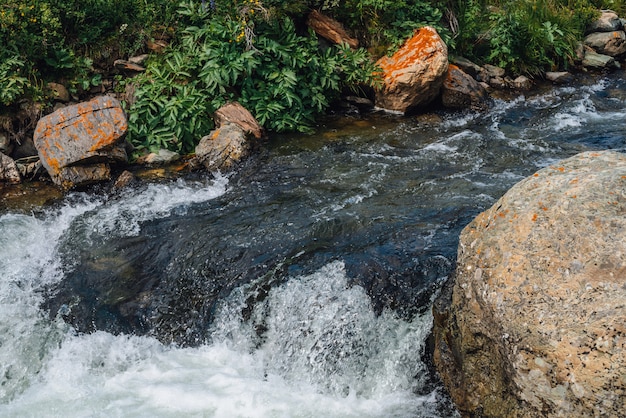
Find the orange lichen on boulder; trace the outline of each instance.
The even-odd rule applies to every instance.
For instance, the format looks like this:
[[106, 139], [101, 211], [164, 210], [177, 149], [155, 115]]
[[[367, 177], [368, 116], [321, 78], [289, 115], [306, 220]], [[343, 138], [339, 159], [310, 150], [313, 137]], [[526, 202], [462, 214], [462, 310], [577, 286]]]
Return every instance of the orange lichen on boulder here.
[[[67, 180], [59, 179], [66, 167], [96, 162], [125, 161], [126, 155], [121, 143], [127, 130], [127, 121], [120, 104], [114, 97], [102, 96], [87, 102], [65, 107], [40, 119], [37, 125], [33, 139], [42, 163], [57, 184], [67, 184]], [[106, 170], [91, 170], [90, 173], [101, 172]], [[73, 173], [72, 179], [79, 177]]]
[[433, 27], [423, 27], [415, 32], [392, 57], [383, 57], [377, 63], [383, 71], [383, 87], [377, 92], [376, 101], [377, 105], [387, 109], [405, 112], [413, 108], [425, 105], [434, 99], [438, 94], [445, 78], [448, 67], [447, 47]]

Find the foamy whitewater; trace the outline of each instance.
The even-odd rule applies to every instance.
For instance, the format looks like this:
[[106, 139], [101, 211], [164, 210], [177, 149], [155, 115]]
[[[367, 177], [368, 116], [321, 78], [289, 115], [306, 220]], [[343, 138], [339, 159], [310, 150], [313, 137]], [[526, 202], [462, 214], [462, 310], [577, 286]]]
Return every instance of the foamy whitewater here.
[[[209, 185], [179, 183], [175, 186], [155, 185], [118, 203], [109, 203], [85, 196], [74, 196], [69, 203], [43, 217], [10, 214], [0, 217], [0, 245], [2, 249], [0, 289], [0, 415], [20, 417], [178, 417], [182, 416], [241, 417], [376, 417], [433, 416], [438, 397], [436, 390], [424, 396], [415, 395], [425, 368], [419, 358], [432, 321], [429, 313], [409, 321], [400, 320], [390, 311], [376, 317], [364, 289], [357, 286], [348, 287], [343, 264], [339, 261], [331, 263], [312, 275], [295, 278], [272, 290], [265, 302], [256, 307], [251, 320], [244, 322], [239, 313], [245, 289], [238, 289], [222, 306], [215, 322], [213, 343], [195, 348], [166, 347], [151, 337], [115, 336], [102, 331], [79, 336], [61, 320], [51, 321], [39, 310], [41, 286], [63, 279], [60, 266], [56, 264], [56, 244], [73, 220], [80, 216], [82, 222], [101, 222], [93, 225], [93, 231], [129, 235], [136, 233], [140, 220], [167, 215], [172, 209], [180, 212], [186, 205], [214, 198], [226, 192], [226, 179], [221, 177]], [[261, 342], [254, 332], [255, 321], [267, 321], [268, 331]], [[125, 223], [122, 229], [119, 217], [130, 217]]]

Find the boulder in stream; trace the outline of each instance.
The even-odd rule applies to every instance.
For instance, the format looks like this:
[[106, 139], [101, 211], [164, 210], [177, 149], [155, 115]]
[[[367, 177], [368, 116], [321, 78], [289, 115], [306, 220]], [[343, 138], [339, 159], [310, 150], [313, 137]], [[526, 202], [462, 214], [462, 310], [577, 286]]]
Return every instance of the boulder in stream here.
[[233, 102], [225, 105], [216, 111], [215, 117], [216, 129], [201, 139], [195, 150], [195, 165], [202, 165], [209, 171], [230, 169], [236, 163], [248, 155], [252, 147], [251, 138], [260, 139], [263, 135], [263, 130], [251, 113], [239, 103]]
[[121, 105], [115, 98], [108, 96], [99, 96], [89, 101], [62, 108], [40, 119], [34, 132], [34, 143], [43, 166], [47, 170], [55, 184], [68, 188], [104, 180], [109, 180], [110, 176], [109, 164], [113, 162], [127, 162], [127, 155], [122, 141], [127, 130], [127, 121]]
[[479, 215], [462, 231], [455, 276], [434, 306], [435, 364], [454, 401], [465, 416], [503, 417], [544, 417], [621, 416], [626, 409], [626, 234], [626, 156], [616, 151], [582, 153], [543, 169], [516, 185], [488, 210]]
[[443, 84], [441, 96], [443, 105], [448, 108], [458, 108], [456, 109], [470, 108], [480, 110], [486, 110], [490, 99], [487, 90], [480, 84], [456, 65], [450, 64], [446, 78]]
[[392, 57], [383, 57], [376, 63], [381, 67], [383, 74], [383, 87], [376, 92], [376, 105], [385, 109], [407, 113], [414, 109], [425, 106], [434, 100], [439, 94], [448, 70], [448, 54], [447, 47], [435, 29], [431, 27], [424, 27], [417, 30]]

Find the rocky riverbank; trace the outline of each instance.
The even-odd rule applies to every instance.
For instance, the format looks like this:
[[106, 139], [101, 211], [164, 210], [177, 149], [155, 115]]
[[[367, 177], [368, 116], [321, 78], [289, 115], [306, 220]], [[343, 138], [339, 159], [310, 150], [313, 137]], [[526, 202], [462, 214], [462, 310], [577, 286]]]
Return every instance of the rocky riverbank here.
[[[4, 186], [33, 180], [50, 181], [65, 190], [100, 182], [114, 181], [110, 165], [115, 165], [114, 174], [129, 164], [128, 153], [132, 151], [124, 141], [127, 122], [119, 100], [133, 101], [132, 89], [121, 94], [103, 86], [92, 101], [75, 103], [63, 85], [54, 83], [57, 100], [54, 113], [43, 116], [36, 104], [25, 104], [13, 121], [3, 121], [4, 128], [0, 129], [0, 183]], [[391, 57], [382, 57], [378, 63], [382, 71], [383, 86], [368, 97], [344, 97], [344, 110], [366, 113], [376, 108], [394, 111], [405, 115], [426, 112], [432, 108], [459, 109], [484, 109], [489, 106], [490, 96], [528, 91], [541, 83], [522, 76], [512, 79], [503, 69], [487, 65], [479, 66], [461, 57], [449, 56], [446, 46], [433, 28], [426, 27], [419, 30]], [[189, 161], [184, 168], [193, 169], [201, 167], [211, 170], [229, 168], [238, 160], [247, 156], [262, 135], [261, 128], [245, 109], [238, 109], [228, 122], [229, 127], [220, 127], [221, 121], [216, 117], [216, 129], [204, 138], [199, 148], [201, 155], [191, 159], [163, 150], [144, 155], [131, 163], [149, 166], [168, 164], [178, 160]], [[623, 21], [614, 13], [606, 11], [590, 28], [590, 32], [580, 47], [575, 67], [577, 73], [618, 70], [626, 53], [626, 38]], [[351, 41], [339, 23], [313, 12], [307, 23], [322, 37], [335, 43]], [[132, 57], [116, 64], [128, 76], [142, 70], [141, 63], [145, 57]], [[551, 83], [574, 83], [574, 74], [567, 72], [545, 73], [545, 80]], [[21, 126], [20, 136], [10, 135], [6, 126]], [[231, 126], [238, 126], [235, 133], [231, 132]]]

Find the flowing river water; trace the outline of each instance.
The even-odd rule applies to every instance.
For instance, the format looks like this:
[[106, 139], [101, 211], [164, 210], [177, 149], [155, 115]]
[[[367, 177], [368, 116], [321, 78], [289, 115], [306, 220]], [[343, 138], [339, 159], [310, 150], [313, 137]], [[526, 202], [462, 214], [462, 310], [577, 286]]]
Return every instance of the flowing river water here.
[[432, 324], [431, 302], [453, 269], [460, 230], [476, 215], [493, 204], [510, 186], [539, 169], [584, 150], [605, 149], [626, 150], [626, 85], [620, 73], [589, 80], [576, 87], [561, 87], [496, 102], [488, 112], [440, 113], [436, 122], [379, 113], [331, 120], [314, 135], [274, 137], [253, 157], [229, 175], [203, 173], [169, 181], [143, 182], [117, 193], [72, 193], [59, 202], [29, 213], [5, 209], [0, 214], [0, 417], [448, 417], [456, 414], [429, 363], [428, 340]]

